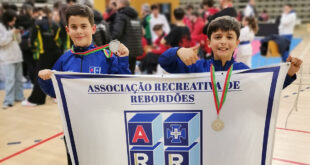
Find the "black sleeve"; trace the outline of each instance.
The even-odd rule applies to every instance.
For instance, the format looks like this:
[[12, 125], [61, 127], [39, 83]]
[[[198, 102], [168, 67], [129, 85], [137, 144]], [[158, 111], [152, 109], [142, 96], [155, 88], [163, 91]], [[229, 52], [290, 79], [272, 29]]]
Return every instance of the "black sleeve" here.
[[112, 31], [113, 30], [111, 35], [112, 37], [112, 39], [116, 39], [120, 40], [121, 36], [125, 36], [122, 34], [124, 34], [126, 26], [126, 16], [122, 14], [117, 14], [115, 19], [115, 23], [113, 25]]
[[165, 38], [167, 46], [168, 45], [172, 45], [170, 44], [174, 42], [174, 40], [176, 40], [177, 31], [175, 30], [178, 28], [173, 28], [170, 32]]

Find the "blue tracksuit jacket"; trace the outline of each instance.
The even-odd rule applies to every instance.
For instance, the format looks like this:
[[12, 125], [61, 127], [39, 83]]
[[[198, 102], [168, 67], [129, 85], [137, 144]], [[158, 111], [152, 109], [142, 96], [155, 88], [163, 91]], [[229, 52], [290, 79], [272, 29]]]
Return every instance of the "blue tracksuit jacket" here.
[[[103, 51], [99, 51], [88, 55], [77, 55], [72, 53], [71, 50], [66, 51], [57, 61], [51, 70], [61, 71], [78, 72], [88, 73], [105, 74], [131, 74], [129, 68], [128, 60], [128, 56], [126, 57], [120, 57], [113, 55], [112, 57], [108, 58], [105, 56]], [[50, 96], [56, 98], [55, 93], [52, 82], [51, 80], [43, 80], [40, 78], [38, 78], [38, 82], [43, 92]], [[74, 47], [74, 52], [84, 52], [96, 48], [92, 43], [89, 47]]]
[[[235, 62], [233, 57], [231, 61], [227, 61], [224, 66], [222, 66], [222, 62], [220, 60], [216, 60], [212, 59], [207, 60], [201, 59], [203, 60], [199, 60], [194, 64], [187, 66], [186, 66], [176, 54], [179, 47], [175, 47], [169, 49], [162, 54], [159, 58], [158, 62], [162, 68], [166, 71], [170, 73], [195, 73], [210, 72], [210, 65], [213, 64], [215, 69], [215, 71], [227, 71], [232, 64], [234, 64], [233, 69], [234, 70], [250, 69], [249, 68], [249, 67], [243, 63], [239, 62]], [[287, 87], [289, 85], [296, 79], [296, 74], [292, 77], [291, 77], [287, 75], [284, 83], [283, 88]]]

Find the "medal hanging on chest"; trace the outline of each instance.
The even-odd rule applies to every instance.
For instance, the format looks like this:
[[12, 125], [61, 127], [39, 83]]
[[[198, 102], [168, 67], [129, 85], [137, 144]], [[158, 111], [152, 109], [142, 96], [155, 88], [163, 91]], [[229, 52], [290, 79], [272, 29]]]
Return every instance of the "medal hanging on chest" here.
[[213, 65], [212, 63], [210, 67], [211, 81], [213, 94], [214, 100], [215, 105], [217, 113], [217, 118], [216, 120], [212, 122], [212, 126], [213, 130], [217, 131], [221, 131], [224, 127], [224, 122], [220, 119], [219, 114], [220, 116], [220, 111], [222, 107], [225, 102], [227, 94], [229, 84], [233, 68], [233, 65], [231, 65], [227, 72], [225, 80], [224, 87], [222, 93], [221, 100], [219, 100], [217, 88], [217, 85], [215, 75], [215, 70]]

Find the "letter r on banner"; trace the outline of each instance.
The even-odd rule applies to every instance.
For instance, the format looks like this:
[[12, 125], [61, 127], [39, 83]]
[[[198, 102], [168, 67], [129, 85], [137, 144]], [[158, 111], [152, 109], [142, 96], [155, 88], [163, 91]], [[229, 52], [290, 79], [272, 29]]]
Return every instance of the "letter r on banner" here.
[[135, 164], [136, 165], [147, 165], [148, 159], [148, 155], [144, 153], [135, 153], [134, 156], [135, 162], [134, 160]]
[[180, 154], [169, 154], [169, 162], [168, 160], [169, 164], [170, 165], [181, 165], [183, 161], [183, 156]]

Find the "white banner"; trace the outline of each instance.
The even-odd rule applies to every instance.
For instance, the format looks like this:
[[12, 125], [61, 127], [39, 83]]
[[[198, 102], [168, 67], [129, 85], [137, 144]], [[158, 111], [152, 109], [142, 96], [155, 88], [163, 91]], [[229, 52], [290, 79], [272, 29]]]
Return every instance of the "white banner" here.
[[[56, 72], [53, 81], [64, 127], [64, 131], [73, 164], [78, 165], [271, 165], [273, 144], [280, 94], [288, 68], [287, 63], [275, 66], [233, 72], [229, 83], [226, 101], [219, 114], [219, 118], [224, 122], [224, 128], [218, 132], [212, 128], [212, 124], [217, 118], [211, 84], [210, 73], [192, 74], [174, 74], [149, 76], [135, 75], [105, 75]], [[217, 84], [220, 98], [223, 89], [226, 72], [216, 72]]]

